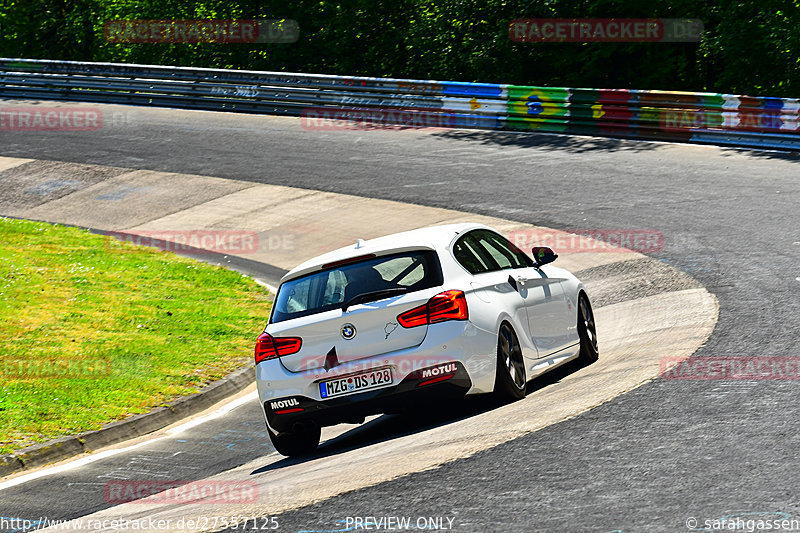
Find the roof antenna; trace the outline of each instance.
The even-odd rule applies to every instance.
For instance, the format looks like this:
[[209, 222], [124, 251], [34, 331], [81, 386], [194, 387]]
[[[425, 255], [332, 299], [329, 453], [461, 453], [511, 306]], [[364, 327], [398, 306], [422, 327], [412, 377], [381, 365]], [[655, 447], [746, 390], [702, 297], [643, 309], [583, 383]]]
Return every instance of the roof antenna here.
[[360, 238], [358, 238], [356, 243], [355, 248], [358, 249], [362, 248], [365, 244], [365, 240]]

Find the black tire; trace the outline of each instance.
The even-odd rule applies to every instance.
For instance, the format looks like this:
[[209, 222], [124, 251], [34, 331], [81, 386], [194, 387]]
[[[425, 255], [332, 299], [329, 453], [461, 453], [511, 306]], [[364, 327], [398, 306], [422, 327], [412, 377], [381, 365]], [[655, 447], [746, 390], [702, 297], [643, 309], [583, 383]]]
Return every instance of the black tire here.
[[321, 435], [321, 428], [316, 425], [306, 425], [297, 427], [292, 431], [274, 435], [271, 430], [267, 431], [271, 441], [276, 450], [281, 454], [288, 457], [294, 457], [306, 455], [314, 452], [319, 444]]
[[585, 364], [591, 364], [598, 360], [599, 354], [598, 349], [596, 329], [594, 317], [590, 302], [585, 294], [581, 293], [578, 300], [577, 326], [580, 340], [580, 353], [579, 360]]
[[497, 396], [505, 400], [518, 400], [524, 398], [526, 394], [527, 381], [524, 362], [520, 345], [513, 329], [509, 324], [504, 322], [500, 327], [498, 335], [497, 367], [494, 391]]

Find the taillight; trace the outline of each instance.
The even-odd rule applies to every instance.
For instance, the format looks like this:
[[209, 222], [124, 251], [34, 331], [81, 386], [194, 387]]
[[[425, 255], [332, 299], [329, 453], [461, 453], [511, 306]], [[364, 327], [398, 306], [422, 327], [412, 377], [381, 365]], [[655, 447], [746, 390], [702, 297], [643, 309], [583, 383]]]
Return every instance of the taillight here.
[[300, 349], [302, 345], [302, 339], [298, 337], [280, 337], [276, 338], [267, 333], [263, 333], [259, 335], [255, 348], [255, 363], [257, 364], [263, 361], [297, 353]]
[[466, 299], [464, 293], [459, 290], [448, 290], [432, 297], [427, 303], [400, 314], [397, 319], [402, 326], [407, 328], [452, 320], [467, 320], [469, 316]]
[[397, 320], [403, 327], [408, 328], [428, 324], [428, 305], [427, 303], [414, 308], [399, 315], [398, 314]]
[[429, 311], [429, 323], [434, 323], [452, 320], [468, 320], [468, 311], [466, 299], [464, 293], [459, 290], [450, 290], [439, 294], [430, 299], [428, 303]]

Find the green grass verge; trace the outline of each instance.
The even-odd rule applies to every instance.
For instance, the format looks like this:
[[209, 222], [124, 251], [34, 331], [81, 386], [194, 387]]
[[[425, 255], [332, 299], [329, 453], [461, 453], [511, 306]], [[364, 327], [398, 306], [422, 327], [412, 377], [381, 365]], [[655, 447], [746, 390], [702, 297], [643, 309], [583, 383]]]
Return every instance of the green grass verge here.
[[37, 442], [101, 427], [105, 423], [140, 413], [198, 389], [247, 363], [251, 359], [254, 340], [267, 319], [271, 296], [252, 280], [230, 271], [146, 247], [140, 247], [77, 229], [49, 224], [0, 218], [0, 455]]

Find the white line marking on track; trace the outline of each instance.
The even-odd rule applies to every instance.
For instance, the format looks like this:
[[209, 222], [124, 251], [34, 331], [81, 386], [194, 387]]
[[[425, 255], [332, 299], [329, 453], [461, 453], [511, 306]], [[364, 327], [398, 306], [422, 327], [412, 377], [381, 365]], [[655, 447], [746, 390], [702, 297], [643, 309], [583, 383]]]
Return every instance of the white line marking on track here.
[[257, 399], [257, 390], [253, 392], [235, 400], [207, 415], [174, 427], [166, 431], [163, 436], [147, 440], [128, 447], [108, 450], [87, 456], [65, 464], [48, 468], [17, 477], [0, 484], [0, 491], [37, 479], [71, 470], [100, 460], [134, 450], [154, 442], [166, 439], [209, 421], [220, 417], [248, 402]]
[[274, 294], [277, 293], [277, 288], [269, 284], [258, 279], [253, 278], [257, 284], [264, 286], [267, 290]]

